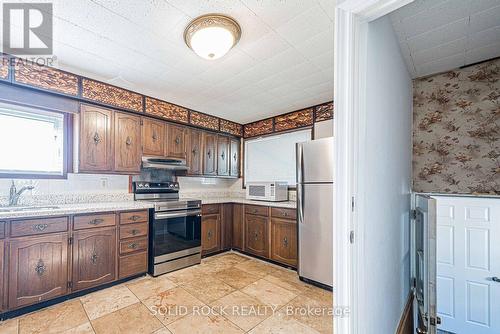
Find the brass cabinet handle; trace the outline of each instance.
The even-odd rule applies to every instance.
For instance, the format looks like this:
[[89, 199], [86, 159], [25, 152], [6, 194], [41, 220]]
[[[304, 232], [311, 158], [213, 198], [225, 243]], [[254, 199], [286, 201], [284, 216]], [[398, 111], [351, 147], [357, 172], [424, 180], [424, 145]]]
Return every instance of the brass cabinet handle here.
[[222, 160], [225, 160], [225, 155], [224, 150], [221, 155]]
[[282, 211], [282, 216], [287, 217], [288, 215], [289, 214], [285, 211]]
[[140, 219], [142, 217], [135, 215], [134, 215], [129, 218], [133, 221], [136, 221]]
[[196, 148], [192, 150], [193, 157], [194, 156], [196, 156], [197, 152]]
[[288, 245], [288, 240], [286, 236], [283, 238], [283, 244], [286, 248]]
[[104, 220], [100, 218], [95, 218], [97, 219], [94, 219], [90, 221], [89, 222], [90, 225], [98, 225], [104, 222]]
[[39, 260], [36, 266], [35, 267], [35, 272], [36, 272], [38, 276], [42, 276], [46, 270], [46, 267], [42, 259], [39, 259]]
[[156, 132], [153, 132], [152, 136], [152, 140], [155, 141], [157, 140], [157, 136]]
[[257, 213], [259, 211], [257, 209], [253, 209], [253, 213]]
[[140, 231], [135, 229], [134, 228], [131, 232], [131, 234], [135, 236], [136, 235], [140, 233]]
[[36, 224], [32, 226], [33, 230], [40, 232], [44, 231], [48, 226], [48, 224]]
[[491, 280], [497, 283], [500, 283], [500, 278], [496, 277], [492, 277]]
[[135, 249], [139, 246], [138, 245], [137, 243], [131, 243], [130, 245], [129, 243], [129, 248], [134, 249]]
[[126, 139], [126, 142], [125, 142], [127, 146], [133, 145], [132, 144], [132, 140], [130, 136], [129, 135]]
[[210, 238], [211, 240], [212, 235], [212, 231], [208, 231], [207, 235], [209, 240]]
[[175, 139], [175, 142], [178, 146], [180, 142], [180, 138], [178, 135]]
[[211, 151], [212, 150], [208, 150], [207, 154], [209, 159], [210, 159], [212, 154]]
[[255, 232], [254, 235], [254, 240], [258, 240], [258, 232]]
[[98, 259], [98, 255], [94, 252], [91, 256], [90, 259], [91, 263], [95, 265], [96, 264]]
[[234, 160], [236, 161], [237, 159], [237, 154], [235, 153], [234, 152], [233, 159]]
[[101, 139], [98, 132], [95, 132], [93, 139], [95, 144], [97, 145], [98, 144], [101, 142]]

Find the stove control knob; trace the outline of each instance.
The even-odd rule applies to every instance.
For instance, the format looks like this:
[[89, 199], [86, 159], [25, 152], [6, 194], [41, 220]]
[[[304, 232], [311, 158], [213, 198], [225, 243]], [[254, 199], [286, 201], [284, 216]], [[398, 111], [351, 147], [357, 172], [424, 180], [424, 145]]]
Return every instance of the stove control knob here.
[[141, 188], [143, 187], [143, 184], [138, 184], [138, 187]]
[[150, 187], [149, 184], [145, 184], [144, 187], [149, 188]]

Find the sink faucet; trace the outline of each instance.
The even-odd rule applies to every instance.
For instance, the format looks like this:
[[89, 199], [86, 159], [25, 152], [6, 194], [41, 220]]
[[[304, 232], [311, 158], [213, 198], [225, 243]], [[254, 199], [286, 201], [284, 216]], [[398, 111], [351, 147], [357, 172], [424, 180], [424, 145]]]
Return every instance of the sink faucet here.
[[27, 190], [31, 190], [34, 189], [34, 186], [32, 185], [23, 186], [18, 192], [14, 182], [13, 180], [10, 188], [9, 205], [10, 206], [14, 206], [18, 205], [18, 201], [23, 192]]

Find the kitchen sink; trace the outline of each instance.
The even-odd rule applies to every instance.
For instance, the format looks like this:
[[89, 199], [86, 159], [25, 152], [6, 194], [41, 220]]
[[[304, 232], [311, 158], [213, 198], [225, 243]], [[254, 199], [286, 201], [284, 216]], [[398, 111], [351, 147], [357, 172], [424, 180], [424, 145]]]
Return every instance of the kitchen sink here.
[[59, 209], [59, 207], [57, 206], [25, 206], [23, 207], [6, 207], [0, 208], [0, 213], [16, 212], [25, 211], [31, 211], [46, 210]]

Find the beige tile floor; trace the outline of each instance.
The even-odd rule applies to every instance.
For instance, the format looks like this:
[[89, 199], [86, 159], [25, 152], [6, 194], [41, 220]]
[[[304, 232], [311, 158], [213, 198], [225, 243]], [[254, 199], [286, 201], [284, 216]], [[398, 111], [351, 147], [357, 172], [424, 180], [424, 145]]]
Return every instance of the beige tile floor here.
[[[330, 315], [332, 302], [332, 293], [306, 284], [300, 281], [295, 272], [233, 252], [229, 252], [204, 259], [201, 265], [188, 268], [155, 278], [148, 276], [106, 289], [29, 314], [0, 323], [0, 334], [49, 333], [81, 334], [138, 333], [166, 334], [229, 333], [273, 334], [282, 333], [333, 333], [333, 319]], [[318, 313], [311, 314], [311, 309]]]

